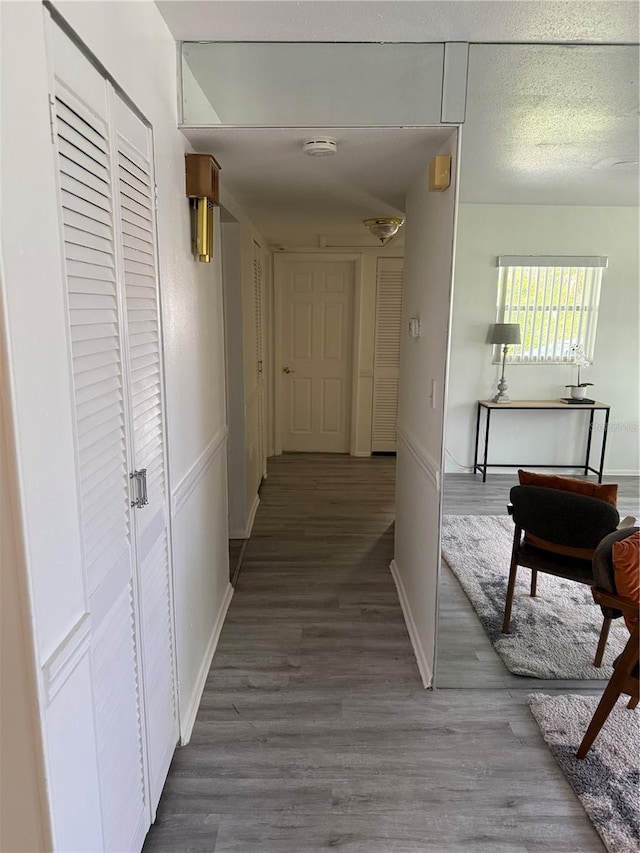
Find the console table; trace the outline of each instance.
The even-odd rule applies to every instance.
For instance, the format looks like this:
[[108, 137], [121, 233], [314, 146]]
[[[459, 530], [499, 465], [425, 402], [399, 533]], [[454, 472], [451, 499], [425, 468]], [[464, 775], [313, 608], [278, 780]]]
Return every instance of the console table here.
[[[567, 404], [558, 400], [513, 401], [509, 403], [496, 403], [492, 401], [478, 400], [477, 408], [474, 463], [473, 472], [483, 473], [482, 481], [486, 482], [487, 468], [506, 467], [531, 468], [583, 468], [585, 476], [590, 472], [598, 475], [598, 482], [602, 482], [610, 409], [610, 405], [599, 402], [588, 404]], [[497, 463], [488, 463], [488, 456], [491, 415], [495, 410], [525, 412], [546, 410], [555, 412], [584, 411], [589, 413], [589, 425], [584, 462], [565, 465], [553, 465], [542, 463], [535, 464]], [[599, 469], [590, 466], [590, 457], [595, 411], [604, 413], [603, 435], [601, 448]], [[485, 411], [484, 435], [485, 435], [483, 461], [479, 462], [478, 457], [481, 415]]]

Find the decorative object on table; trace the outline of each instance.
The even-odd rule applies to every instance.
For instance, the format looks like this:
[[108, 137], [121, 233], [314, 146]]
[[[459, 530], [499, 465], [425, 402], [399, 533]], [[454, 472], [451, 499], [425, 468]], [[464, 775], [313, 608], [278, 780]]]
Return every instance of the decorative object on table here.
[[[571, 398], [575, 400], [587, 402], [586, 397], [586, 388], [594, 385], [591, 382], [581, 382], [581, 368], [590, 366], [590, 362], [586, 356], [583, 345], [572, 346], [572, 362], [577, 368], [577, 383], [564, 386], [571, 389]], [[594, 402], [592, 399], [588, 402]], [[561, 399], [566, 400], [566, 398]]]
[[530, 598], [528, 585], [517, 583], [515, 593], [510, 635], [501, 634], [514, 523], [506, 516], [444, 516], [442, 531], [442, 556], [464, 589], [495, 649], [511, 673], [543, 679], [580, 679], [605, 680], [610, 677], [612, 662], [625, 646], [628, 634], [620, 618], [612, 624], [601, 669], [593, 666], [595, 646], [602, 622], [602, 611], [594, 602], [588, 587], [546, 574], [539, 578], [537, 587], [539, 597]]
[[492, 402], [497, 403], [509, 403], [510, 399], [507, 393], [507, 384], [505, 378], [505, 364], [509, 346], [521, 344], [521, 334], [520, 325], [516, 323], [497, 323], [490, 326], [487, 338], [487, 343], [503, 346], [502, 355], [502, 373], [501, 378], [498, 384], [498, 393], [492, 398]]
[[550, 750], [610, 853], [636, 853], [640, 847], [640, 802], [637, 791], [637, 782], [640, 771], [640, 729], [637, 712], [627, 710], [622, 702], [615, 706], [592, 749], [584, 760], [576, 758], [576, 750], [598, 703], [598, 696], [533, 694], [528, 697], [529, 707]]

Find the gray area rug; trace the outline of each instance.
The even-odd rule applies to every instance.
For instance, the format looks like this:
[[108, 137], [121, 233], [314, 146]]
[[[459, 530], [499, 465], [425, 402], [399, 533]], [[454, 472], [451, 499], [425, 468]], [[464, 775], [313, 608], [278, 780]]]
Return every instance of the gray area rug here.
[[513, 605], [510, 636], [501, 633], [513, 537], [513, 521], [507, 516], [444, 516], [442, 534], [442, 554], [468, 596], [495, 648], [510, 671], [516, 674], [544, 679], [608, 679], [612, 671], [612, 662], [621, 652], [629, 636], [621, 618], [613, 621], [601, 669], [595, 668], [593, 662], [602, 623], [601, 609], [594, 603], [589, 587], [544, 574], [538, 574], [537, 598], [529, 596], [530, 570], [519, 568]]
[[638, 793], [640, 782], [640, 714], [637, 710], [627, 710], [623, 697], [612, 711], [584, 760], [576, 759], [576, 752], [594, 712], [600, 697], [569, 695], [550, 696], [542, 694], [533, 694], [528, 697], [531, 710], [552, 753], [565, 774], [588, 815], [611, 853], [636, 853], [640, 848], [640, 801]]

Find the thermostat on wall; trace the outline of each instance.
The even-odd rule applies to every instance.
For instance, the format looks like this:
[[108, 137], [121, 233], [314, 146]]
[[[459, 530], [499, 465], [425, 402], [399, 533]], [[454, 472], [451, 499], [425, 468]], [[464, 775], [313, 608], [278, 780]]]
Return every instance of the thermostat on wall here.
[[419, 317], [413, 317], [409, 319], [409, 334], [412, 338], [416, 338], [420, 337], [421, 331], [421, 323]]

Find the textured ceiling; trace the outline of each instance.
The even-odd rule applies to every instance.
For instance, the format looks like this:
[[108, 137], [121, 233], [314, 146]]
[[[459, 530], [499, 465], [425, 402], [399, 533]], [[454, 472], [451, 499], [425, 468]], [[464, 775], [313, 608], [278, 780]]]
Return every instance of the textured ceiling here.
[[638, 3], [634, 0], [511, 0], [434, 0], [430, 3], [419, 0], [388, 2], [383, 0], [300, 0], [174, 0], [157, 0], [157, 4], [175, 38], [180, 40], [266, 41], [388, 41], [552, 42], [585, 41], [600, 43], [628, 43], [638, 41]]
[[254, 223], [271, 244], [318, 245], [319, 234], [325, 234], [329, 241], [377, 245], [360, 224], [363, 218], [403, 214], [405, 193], [415, 178], [426, 169], [430, 160], [451, 132], [449, 128], [419, 129], [333, 129], [330, 135], [338, 141], [338, 154], [327, 157], [310, 157], [302, 152], [302, 142], [323, 134], [313, 129], [190, 129], [183, 131], [196, 150], [214, 154], [222, 167], [221, 178], [226, 188], [250, 215]]
[[[471, 45], [467, 116], [462, 132], [461, 202], [578, 205], [638, 205], [638, 169], [638, 155], [638, 46]], [[403, 192], [431, 158], [447, 129], [330, 131], [341, 141], [338, 157], [316, 160], [302, 156], [299, 145], [312, 131], [219, 129], [185, 131], [195, 148], [216, 154], [223, 166], [223, 181], [272, 243], [316, 245], [320, 233], [337, 242], [362, 242], [361, 218], [403, 211]], [[196, 2], [158, 2], [176, 39], [260, 40], [469, 41], [638, 42], [638, 4], [634, 2], [557, 2], [542, 0], [411, 2], [344, 2], [223, 0]]]
[[638, 83], [639, 51], [637, 47], [585, 46], [473, 45], [470, 52], [466, 121], [462, 129], [461, 202], [472, 202], [585, 205], [638, 205], [639, 91]]

